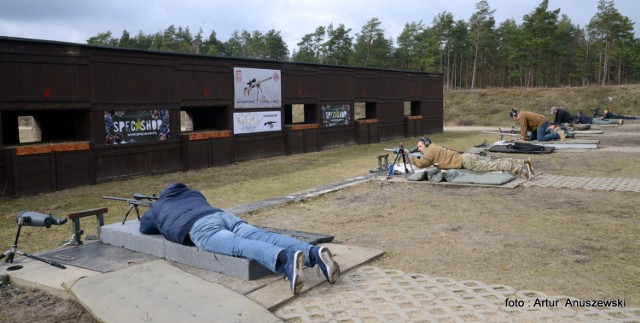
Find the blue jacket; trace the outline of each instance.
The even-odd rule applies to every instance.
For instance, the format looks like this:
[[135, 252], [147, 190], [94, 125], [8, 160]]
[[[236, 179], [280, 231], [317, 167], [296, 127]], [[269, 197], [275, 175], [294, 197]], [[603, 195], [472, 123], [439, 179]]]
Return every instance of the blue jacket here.
[[181, 183], [174, 183], [165, 187], [162, 191], [158, 200], [151, 205], [150, 209], [145, 212], [140, 220], [140, 224], [139, 231], [144, 234], [155, 234], [160, 233], [167, 239], [174, 242], [186, 245], [193, 245], [193, 242], [188, 238], [188, 234], [193, 224], [199, 219], [205, 216], [221, 211], [221, 209], [213, 207], [209, 204], [204, 196], [198, 191], [190, 189], [185, 185]]

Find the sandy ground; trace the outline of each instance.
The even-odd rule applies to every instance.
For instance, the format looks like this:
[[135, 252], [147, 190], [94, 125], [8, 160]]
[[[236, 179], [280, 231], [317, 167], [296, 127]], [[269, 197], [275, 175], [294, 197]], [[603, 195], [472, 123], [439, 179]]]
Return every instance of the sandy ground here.
[[[638, 193], [534, 187], [508, 189], [437, 185], [418, 182], [394, 183], [378, 180], [327, 195], [312, 201], [264, 211], [250, 217], [248, 221], [266, 226], [286, 226], [294, 229], [336, 235], [336, 242], [386, 250], [386, 255], [371, 264], [379, 267], [459, 279], [479, 280], [489, 284], [504, 284], [519, 289], [540, 290], [549, 295], [565, 295], [586, 299], [626, 299], [628, 307], [640, 305], [640, 253], [638, 202]], [[617, 178], [640, 178], [637, 162], [639, 153], [594, 151], [581, 152], [559, 152], [547, 155], [494, 154], [500, 157], [532, 157], [537, 174]], [[624, 131], [618, 136], [597, 137], [602, 147], [640, 147], [640, 123], [633, 127], [605, 128], [606, 133]]]
[[[640, 307], [640, 253], [640, 222], [637, 212], [638, 192], [596, 191], [532, 187], [509, 189], [437, 185], [423, 183], [393, 183], [382, 180], [375, 180], [342, 190], [306, 202], [268, 209], [244, 217], [253, 224], [329, 234], [336, 236], [335, 242], [386, 250], [385, 255], [371, 263], [378, 267], [459, 279], [477, 280], [489, 284], [504, 284], [519, 289], [539, 290], [549, 295], [563, 295], [586, 299], [625, 299], [628, 307]], [[558, 175], [619, 178], [626, 177], [639, 178], [638, 153], [595, 150], [583, 152], [559, 152], [547, 155], [494, 155], [501, 157], [531, 157], [538, 173]], [[28, 291], [4, 285], [0, 289], [0, 322], [39, 321], [74, 322], [91, 322], [91, 317], [73, 302], [58, 300], [38, 291]], [[621, 135], [597, 137], [602, 147], [640, 147], [640, 123], [617, 128], [602, 128], [609, 133], [615, 132]]]

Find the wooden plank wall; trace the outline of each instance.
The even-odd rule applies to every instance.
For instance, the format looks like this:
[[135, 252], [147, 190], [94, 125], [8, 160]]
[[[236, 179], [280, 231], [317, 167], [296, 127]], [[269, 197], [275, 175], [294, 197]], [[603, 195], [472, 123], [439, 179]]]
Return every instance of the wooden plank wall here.
[[[89, 46], [78, 44], [0, 37], [0, 127], [0, 194], [12, 195], [35, 194], [137, 176], [215, 167], [241, 161], [280, 155], [313, 152], [348, 145], [365, 144], [441, 131], [443, 126], [442, 75], [426, 73], [247, 59], [216, 57]], [[305, 104], [305, 111], [311, 124], [284, 124], [281, 131], [237, 135], [233, 133], [233, 112], [263, 112], [266, 109], [235, 109], [233, 105], [233, 67], [280, 70], [282, 77], [282, 117], [284, 105]], [[170, 137], [166, 141], [133, 143], [125, 145], [107, 145], [105, 139], [105, 111], [133, 111], [165, 108], [169, 113]], [[363, 120], [351, 120], [348, 125], [326, 127], [322, 125], [321, 106], [327, 104], [349, 104], [353, 118], [356, 102], [365, 102], [371, 115]], [[43, 142], [24, 144], [19, 142], [15, 123], [19, 116], [32, 114], [44, 119]], [[179, 112], [184, 109], [216, 111], [205, 115], [216, 119], [212, 129], [181, 133]], [[412, 102], [412, 115], [406, 117], [404, 107], [406, 102]]]

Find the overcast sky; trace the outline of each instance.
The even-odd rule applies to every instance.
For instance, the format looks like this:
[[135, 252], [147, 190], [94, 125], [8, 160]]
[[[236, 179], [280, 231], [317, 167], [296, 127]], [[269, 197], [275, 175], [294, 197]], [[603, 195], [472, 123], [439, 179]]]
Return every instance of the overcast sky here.
[[[0, 35], [4, 36], [84, 43], [89, 38], [110, 30], [115, 38], [119, 38], [126, 29], [132, 37], [141, 31], [146, 35], [164, 31], [170, 25], [188, 27], [194, 36], [201, 27], [205, 38], [214, 30], [219, 40], [227, 41], [233, 31], [259, 31], [264, 34], [270, 30], [279, 30], [291, 53], [305, 34], [313, 33], [317, 27], [332, 24], [336, 27], [340, 24], [352, 29], [351, 36], [355, 36], [370, 19], [378, 18], [387, 38], [396, 39], [406, 23], [422, 21], [426, 26], [430, 26], [435, 16], [445, 11], [453, 14], [455, 20], [468, 21], [474, 11], [477, 0], [271, 0], [223, 0], [10, 0], [0, 0]], [[596, 13], [598, 0], [549, 0], [548, 10], [560, 9], [560, 13], [568, 16], [573, 24], [584, 27]], [[543, 0], [489, 0], [497, 25], [507, 19], [514, 19], [520, 25], [524, 15], [532, 13]], [[636, 37], [640, 37], [640, 0], [614, 0], [614, 4], [620, 13], [635, 22], [634, 31]]]

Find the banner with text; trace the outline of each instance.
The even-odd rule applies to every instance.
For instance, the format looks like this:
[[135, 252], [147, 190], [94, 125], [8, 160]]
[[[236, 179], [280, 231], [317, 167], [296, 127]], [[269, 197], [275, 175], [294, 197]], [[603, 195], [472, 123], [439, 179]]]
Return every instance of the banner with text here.
[[343, 125], [349, 125], [351, 119], [350, 112], [350, 104], [344, 104], [342, 105], [322, 105], [321, 109], [322, 111], [322, 118], [323, 126], [328, 127]]
[[281, 95], [281, 75], [279, 70], [274, 70], [247, 68], [242, 68], [234, 67], [234, 108], [278, 108], [282, 106]]
[[241, 134], [274, 131], [282, 131], [281, 118], [281, 111], [267, 111], [265, 112], [257, 112], [235, 113], [233, 114], [234, 126], [234, 134]]
[[122, 144], [140, 142], [150, 142], [167, 140], [170, 134], [169, 119], [169, 111], [165, 109], [163, 110], [144, 110], [122, 111], [104, 111], [105, 129], [105, 144]]

